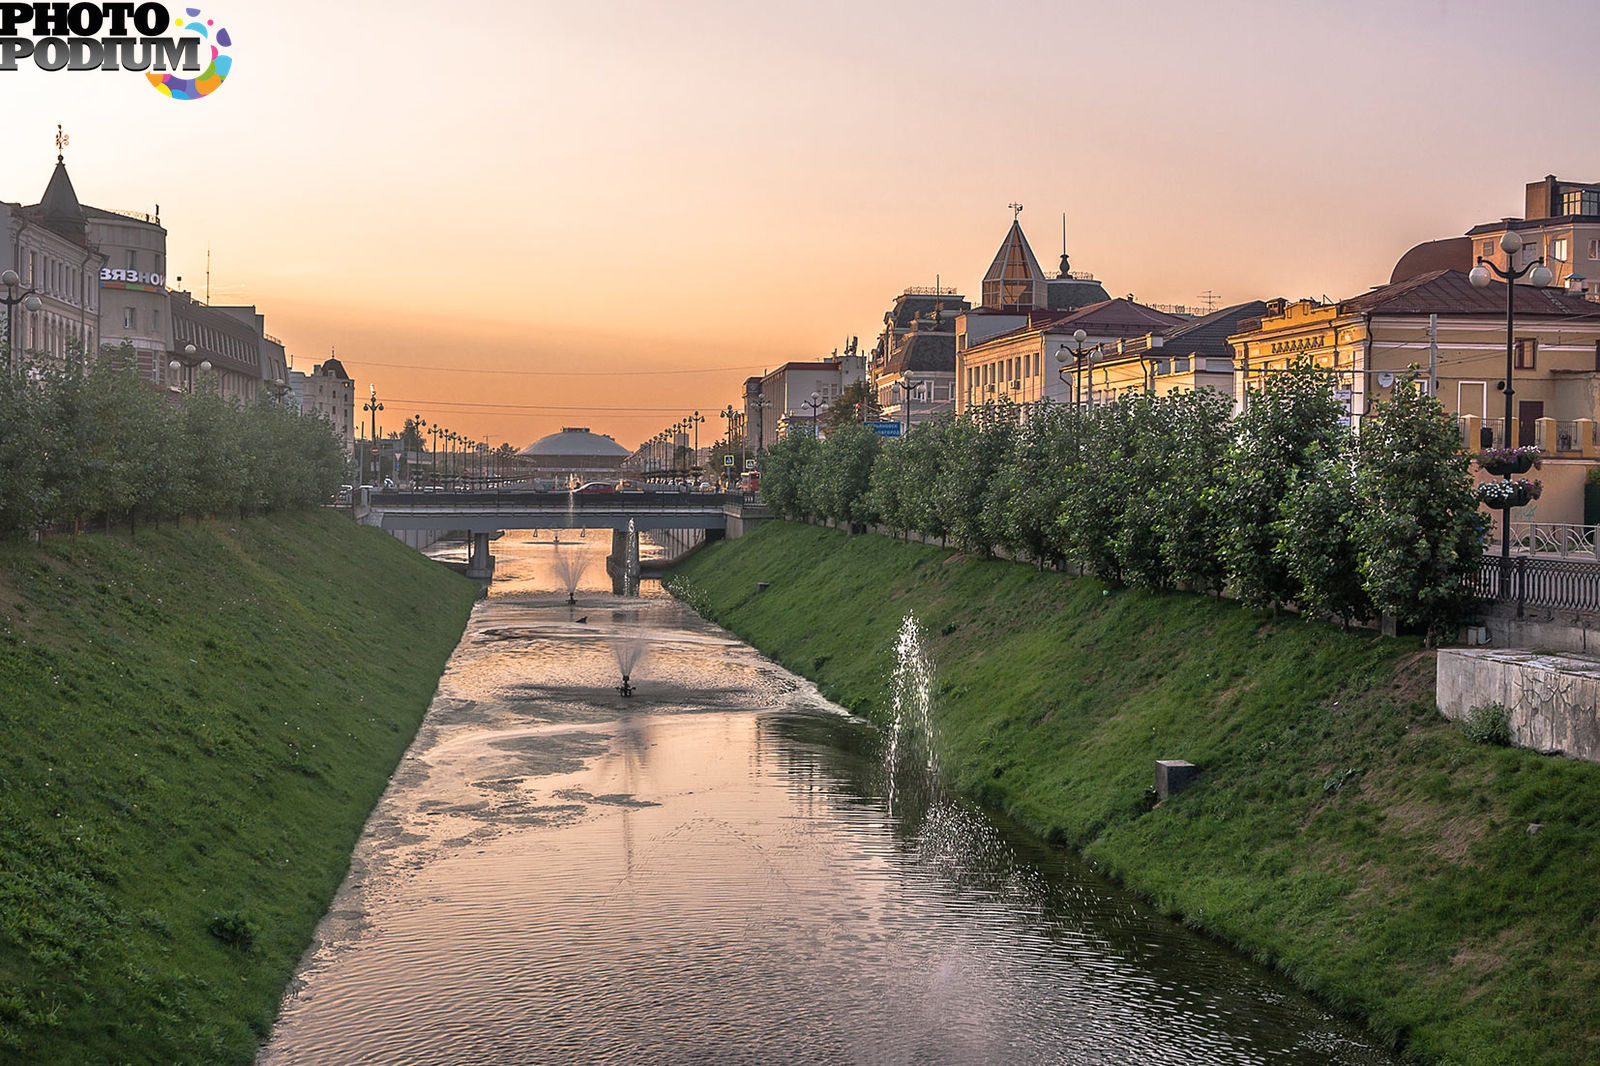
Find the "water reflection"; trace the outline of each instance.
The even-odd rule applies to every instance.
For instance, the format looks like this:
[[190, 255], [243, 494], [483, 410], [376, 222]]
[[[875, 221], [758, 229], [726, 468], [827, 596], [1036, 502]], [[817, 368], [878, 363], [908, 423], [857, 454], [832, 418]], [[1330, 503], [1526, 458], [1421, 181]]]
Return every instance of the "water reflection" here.
[[[641, 600], [614, 598], [602, 562], [610, 536], [583, 539], [591, 557], [570, 606], [548, 533], [499, 540], [497, 582], [452, 660], [424, 727], [367, 828], [347, 881], [302, 968], [263, 1063], [402, 1063], [1391, 1063], [1360, 1036], [1241, 959], [1155, 916], [1072, 861], [930, 787], [890, 808], [883, 771], [886, 736], [828, 706], [812, 689], [645, 584]], [[617, 694], [617, 641], [638, 639], [650, 649], [635, 671], [636, 697]]]

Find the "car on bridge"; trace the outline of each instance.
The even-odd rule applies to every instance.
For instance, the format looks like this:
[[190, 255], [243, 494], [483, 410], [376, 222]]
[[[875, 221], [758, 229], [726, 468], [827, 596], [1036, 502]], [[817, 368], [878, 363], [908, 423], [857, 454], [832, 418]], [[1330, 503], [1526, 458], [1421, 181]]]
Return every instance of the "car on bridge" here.
[[590, 482], [579, 486], [573, 491], [577, 493], [614, 493], [618, 491], [614, 484], [607, 482]]

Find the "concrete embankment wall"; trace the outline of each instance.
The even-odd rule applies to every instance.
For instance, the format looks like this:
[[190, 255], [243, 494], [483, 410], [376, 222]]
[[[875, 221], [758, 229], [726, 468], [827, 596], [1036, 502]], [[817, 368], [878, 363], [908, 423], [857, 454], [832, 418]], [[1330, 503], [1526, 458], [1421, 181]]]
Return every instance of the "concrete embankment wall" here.
[[1501, 648], [1441, 649], [1438, 659], [1437, 702], [1442, 713], [1454, 720], [1464, 719], [1474, 707], [1497, 703], [1508, 710], [1512, 744], [1537, 751], [1600, 762], [1600, 656]]

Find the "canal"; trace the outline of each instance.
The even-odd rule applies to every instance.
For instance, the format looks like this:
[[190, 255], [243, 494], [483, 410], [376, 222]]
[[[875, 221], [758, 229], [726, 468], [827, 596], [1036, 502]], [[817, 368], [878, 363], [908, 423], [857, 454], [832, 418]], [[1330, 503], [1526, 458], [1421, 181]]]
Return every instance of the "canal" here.
[[[491, 596], [477, 607], [418, 736], [366, 826], [348, 876], [301, 965], [259, 1061], [263, 1066], [358, 1064], [731, 1063], [1397, 1064], [1357, 1027], [1330, 1015], [1267, 971], [1163, 918], [1067, 856], [945, 793], [921, 759], [887, 760], [891, 740], [903, 757], [911, 736], [892, 737], [842, 713], [813, 689], [646, 582], [638, 598], [613, 597], [603, 566], [609, 534], [514, 532], [496, 543], [498, 570]], [[633, 697], [619, 696], [620, 662], [632, 660]], [[884, 649], [886, 675], [897, 668], [893, 647]]]

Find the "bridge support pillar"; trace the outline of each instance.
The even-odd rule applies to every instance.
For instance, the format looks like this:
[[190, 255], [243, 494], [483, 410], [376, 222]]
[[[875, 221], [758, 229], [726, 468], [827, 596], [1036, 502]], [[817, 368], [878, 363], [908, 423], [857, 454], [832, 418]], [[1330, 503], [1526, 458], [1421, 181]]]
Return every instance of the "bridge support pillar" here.
[[473, 533], [466, 574], [468, 577], [491, 581], [494, 571], [494, 559], [490, 551], [490, 534], [486, 532]]

